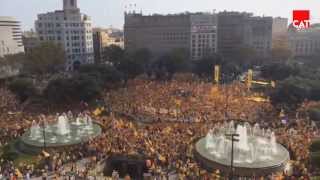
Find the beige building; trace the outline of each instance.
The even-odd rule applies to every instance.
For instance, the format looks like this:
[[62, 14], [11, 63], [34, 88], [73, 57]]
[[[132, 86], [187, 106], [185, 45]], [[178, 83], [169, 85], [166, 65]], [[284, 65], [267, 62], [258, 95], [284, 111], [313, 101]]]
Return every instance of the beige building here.
[[124, 41], [123, 32], [117, 29], [113, 29], [109, 28], [109, 29], [98, 28], [94, 28], [93, 31], [93, 42], [94, 52], [95, 62], [99, 62], [102, 60], [105, 48], [110, 46], [113, 45], [118, 46], [123, 49], [124, 47]]
[[20, 25], [20, 22], [15, 19], [14, 17], [10, 17], [0, 16], [0, 57], [2, 57], [6, 55], [19, 53], [24, 52], [24, 49], [22, 41], [22, 33]]
[[273, 18], [272, 33], [272, 48], [283, 48], [287, 49], [288, 47], [288, 20], [287, 18], [275, 17], [277, 18]]

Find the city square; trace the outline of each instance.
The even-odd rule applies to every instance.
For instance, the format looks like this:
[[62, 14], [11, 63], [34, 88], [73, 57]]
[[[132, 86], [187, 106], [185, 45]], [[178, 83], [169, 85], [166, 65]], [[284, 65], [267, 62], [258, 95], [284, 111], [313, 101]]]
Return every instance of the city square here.
[[[24, 6], [34, 5], [24, 18], [21, 12], [15, 13], [10, 11], [16, 0], [4, 0], [4, 6], [0, 6], [0, 180], [41, 180], [80, 180], [84, 179], [113, 180], [215, 180], [223, 179], [236, 180], [266, 179], [275, 180], [317, 180], [320, 176], [320, 55], [320, 25], [313, 10], [317, 3], [309, 4], [312, 11], [291, 9], [292, 4], [286, 8], [293, 14], [285, 15], [285, 10], [275, 9], [267, 15], [258, 15], [267, 7], [252, 6], [250, 11], [239, 7], [237, 11], [221, 10], [222, 4], [230, 6], [230, 1], [217, 3], [218, 10], [197, 12], [193, 7], [179, 13], [147, 14], [134, 1], [113, 2], [112, 15], [123, 13], [110, 19], [110, 23], [118, 26], [107, 28], [101, 26], [101, 18], [107, 16], [98, 12], [98, 1], [86, 5], [84, 0], [59, 0], [60, 9], [48, 4], [31, 3]], [[35, 11], [36, 7], [49, 7], [50, 11]], [[242, 0], [245, 5], [256, 1]], [[307, 19], [294, 19], [300, 14]], [[23, 31], [27, 26], [31, 31]], [[120, 3], [125, 6], [119, 10]], [[31, 13], [37, 17], [30, 18]]]

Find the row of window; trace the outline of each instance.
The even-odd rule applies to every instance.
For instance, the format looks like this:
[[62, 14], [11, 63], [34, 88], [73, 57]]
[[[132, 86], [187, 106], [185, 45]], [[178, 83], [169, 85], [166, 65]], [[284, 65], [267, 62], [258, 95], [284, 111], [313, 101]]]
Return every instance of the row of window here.
[[82, 52], [82, 53], [86, 53], [94, 51], [93, 50], [93, 48], [87, 48], [89, 49], [83, 48], [72, 48], [74, 49], [67, 48], [66, 52], [69, 54], [71, 53], [74, 54], [78, 54]]
[[[80, 36], [82, 37], [78, 36], [66, 36], [66, 40], [78, 41], [82, 40], [84, 41], [86, 37], [87, 42], [88, 41], [92, 40], [92, 37], [90, 36]], [[53, 41], [58, 40], [58, 41], [62, 40], [62, 37], [60, 36], [50, 36], [44, 37], [46, 36], [41, 36], [38, 38], [42, 41], [47, 40]]]
[[63, 27], [63, 26], [66, 27], [91, 27], [91, 24], [89, 23], [43, 23], [39, 22], [38, 25], [39, 28], [46, 27], [46, 28]]
[[200, 39], [206, 39], [215, 38], [216, 36], [216, 34], [200, 34], [196, 35], [192, 35], [192, 40], [196, 40], [197, 38]]
[[[85, 33], [90, 34], [93, 32], [89, 30], [86, 31], [82, 30], [83, 31], [73, 30], [67, 31], [69, 30], [65, 31], [66, 34], [69, 34], [70, 31], [70, 34], [83, 34]], [[60, 34], [63, 32], [59, 30], [53, 31], [55, 30], [50, 30], [46, 31], [38, 30], [39, 35], [41, 35], [45, 33], [48, 34]]]
[[[296, 47], [300, 47], [309, 46], [314, 47], [312, 46], [316, 47], [320, 47], [320, 41], [318, 40], [313, 40], [315, 41], [309, 40], [311, 41], [297, 41], [295, 44]], [[293, 42], [292, 44], [294, 44]]]

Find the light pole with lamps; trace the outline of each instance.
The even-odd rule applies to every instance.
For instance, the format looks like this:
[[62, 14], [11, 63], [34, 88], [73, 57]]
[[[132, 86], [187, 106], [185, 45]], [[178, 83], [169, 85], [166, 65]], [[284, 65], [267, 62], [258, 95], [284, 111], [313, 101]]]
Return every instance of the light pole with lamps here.
[[236, 138], [239, 137], [239, 134], [233, 133], [231, 134], [226, 134], [226, 136], [231, 138], [231, 158], [230, 171], [230, 175], [229, 179], [232, 180], [233, 180], [234, 168], [233, 169], [234, 157], [234, 142], [239, 142], [239, 139]]

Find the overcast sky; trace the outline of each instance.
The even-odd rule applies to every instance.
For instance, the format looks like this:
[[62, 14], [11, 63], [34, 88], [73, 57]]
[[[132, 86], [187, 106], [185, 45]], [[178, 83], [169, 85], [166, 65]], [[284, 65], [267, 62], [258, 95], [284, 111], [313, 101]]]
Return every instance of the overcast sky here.
[[[111, 26], [121, 28], [123, 27], [125, 6], [131, 4], [136, 4], [136, 8], [138, 11], [142, 10], [144, 14], [148, 14], [159, 13], [163, 14], [172, 13], [176, 13], [188, 11], [192, 12], [199, 11], [212, 11], [216, 8], [216, 11], [230, 10], [237, 11], [245, 11], [252, 12], [256, 15], [276, 16], [287, 17], [291, 21], [292, 9], [307, 9], [311, 11], [312, 19], [319, 22], [320, 18], [320, 0], [78, 0], [78, 2], [81, 12], [92, 16], [93, 26], [107, 27]], [[60, 9], [62, 9], [62, 0], [0, 0], [0, 16], [13, 16], [22, 22], [22, 26], [24, 30], [27, 30], [34, 27], [34, 22], [38, 13], [43, 13]]]

